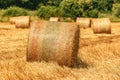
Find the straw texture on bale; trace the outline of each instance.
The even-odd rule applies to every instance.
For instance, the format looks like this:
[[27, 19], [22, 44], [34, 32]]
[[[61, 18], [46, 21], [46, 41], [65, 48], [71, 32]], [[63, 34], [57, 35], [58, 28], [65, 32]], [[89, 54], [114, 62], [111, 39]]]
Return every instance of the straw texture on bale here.
[[19, 17], [19, 19], [15, 20], [15, 24], [16, 28], [29, 28], [30, 24], [30, 17], [28, 16], [23, 16]]
[[15, 19], [16, 21], [18, 17], [11, 17], [10, 16], [9, 21], [11, 24], [15, 24]]
[[91, 19], [89, 18], [78, 18], [77, 17], [76, 22], [80, 27], [81, 28], [89, 28], [91, 23]]
[[60, 65], [65, 65], [71, 67], [73, 66], [74, 61], [76, 61], [78, 51], [79, 43], [79, 28], [76, 24], [72, 23], [56, 22], [49, 22], [43, 21], [45, 22], [38, 21], [36, 21], [32, 23], [31, 26], [29, 37], [28, 47], [27, 52], [27, 61], [44, 61], [49, 62], [53, 61], [57, 62]]
[[51, 21], [57, 21], [55, 22], [60, 21], [62, 20], [58, 17], [52, 17], [48, 20]]
[[100, 18], [96, 19], [92, 19], [91, 22], [91, 27], [93, 28], [93, 32], [96, 33], [111, 33], [111, 22], [109, 18]]

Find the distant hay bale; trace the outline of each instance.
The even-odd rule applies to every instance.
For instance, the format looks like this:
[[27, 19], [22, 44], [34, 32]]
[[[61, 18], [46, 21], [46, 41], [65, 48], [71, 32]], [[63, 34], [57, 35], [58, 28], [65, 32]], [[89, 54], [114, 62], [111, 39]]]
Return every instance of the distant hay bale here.
[[16, 21], [18, 17], [11, 17], [10, 16], [9, 21], [11, 24], [15, 24], [15, 19]]
[[59, 17], [52, 17], [48, 20], [51, 21], [61, 21]]
[[31, 26], [29, 38], [27, 53], [27, 61], [44, 61], [48, 62], [53, 61], [57, 62], [60, 65], [65, 65], [71, 67], [72, 67], [74, 62], [77, 57], [78, 50], [79, 44], [79, 27], [74, 23], [57, 22], [52, 22], [40, 21], [36, 21], [32, 23]]
[[28, 28], [30, 25], [30, 17], [28, 16], [20, 16], [16, 17], [10, 17], [9, 21], [11, 24], [15, 24], [16, 28]]
[[90, 18], [78, 18], [77, 17], [76, 22], [80, 27], [81, 28], [90, 28], [91, 20]]
[[30, 24], [30, 17], [28, 16], [20, 16], [19, 19], [18, 17], [16, 21], [15, 19], [15, 24], [16, 28], [29, 28]]
[[96, 33], [111, 33], [111, 22], [109, 18], [100, 18], [96, 19], [92, 19], [91, 22], [91, 27], [93, 28], [93, 32]]
[[74, 20], [72, 18], [68, 17], [64, 17], [63, 20], [65, 22], [74, 22]]

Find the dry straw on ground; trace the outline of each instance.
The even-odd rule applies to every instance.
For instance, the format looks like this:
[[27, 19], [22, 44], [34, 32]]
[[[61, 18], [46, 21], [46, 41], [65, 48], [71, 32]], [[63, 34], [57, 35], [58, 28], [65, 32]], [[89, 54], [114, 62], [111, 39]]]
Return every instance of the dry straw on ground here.
[[58, 17], [50, 17], [49, 21], [60, 21], [62, 20]]
[[[112, 34], [93, 34], [92, 29], [90, 28], [84, 29], [80, 29], [80, 45], [79, 49], [78, 58], [80, 58], [82, 62], [81, 64], [80, 62], [80, 67], [74, 68], [65, 67], [65, 66], [62, 67], [57, 64], [53, 63], [43, 62], [33, 62], [31, 63], [26, 61], [26, 51], [28, 40], [29, 29], [15, 29], [17, 28], [12, 29], [8, 29], [8, 30], [0, 28], [0, 80], [120, 80], [120, 23], [112, 23]], [[0, 23], [0, 27], [6, 27], [13, 26], [13, 25], [6, 23]]]
[[0, 22], [0, 29], [6, 29], [4, 30], [13, 29], [15, 28], [15, 25], [10, 25], [10, 23], [8, 22]]
[[77, 57], [79, 41], [79, 27], [74, 23], [55, 22], [49, 22], [43, 21], [45, 22], [38, 21], [36, 21], [32, 23], [29, 37], [28, 51], [27, 56], [27, 60], [30, 61], [40, 61], [44, 60], [48, 62], [53, 61], [54, 61], [58, 62], [58, 64], [63, 65], [69, 66], [73, 66], [73, 64], [75, 60]]
[[91, 22], [91, 27], [93, 28], [93, 32], [96, 33], [111, 33], [111, 22], [109, 18], [99, 18], [95, 19], [92, 19]]
[[91, 19], [89, 18], [78, 18], [77, 17], [76, 22], [80, 27], [81, 28], [90, 28], [91, 23]]

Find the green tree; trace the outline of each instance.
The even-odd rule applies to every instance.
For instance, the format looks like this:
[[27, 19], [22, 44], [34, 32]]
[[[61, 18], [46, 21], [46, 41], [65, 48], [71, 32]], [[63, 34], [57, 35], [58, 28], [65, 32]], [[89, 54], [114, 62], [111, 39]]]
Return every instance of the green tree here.
[[92, 0], [91, 3], [91, 4], [93, 7], [93, 9], [96, 9], [102, 12], [107, 11], [112, 11], [112, 6], [114, 2], [114, 0]]
[[58, 12], [59, 14], [58, 9], [58, 8], [54, 6], [41, 6], [38, 10], [38, 16], [43, 19], [49, 19], [50, 17], [54, 17], [58, 16]]
[[[14, 1], [16, 0], [0, 0], [0, 8], [7, 8], [9, 6], [14, 5]], [[19, 2], [19, 1], [18, 0], [18, 2]]]
[[60, 5], [60, 12], [61, 12], [63, 17], [72, 17], [70, 18], [75, 19], [77, 17], [81, 17], [83, 13], [83, 11], [82, 4], [83, 0], [63, 0]]
[[120, 17], [120, 3], [115, 3], [113, 6], [112, 11], [112, 15], [113, 13], [116, 17]]
[[93, 9], [89, 11], [87, 11], [86, 15], [87, 13], [87, 17], [98, 18], [99, 14], [99, 11], [97, 9]]
[[55, 6], [59, 6], [59, 4], [62, 3], [60, 2], [64, 0], [48, 0], [48, 5]]
[[3, 12], [2, 16], [20, 16], [27, 15], [27, 11], [25, 9], [17, 7], [10, 7], [8, 8]]
[[11, 6], [16, 6], [25, 8], [30, 9], [36, 9], [39, 3], [43, 3], [43, 4], [47, 5], [48, 0], [0, 0], [0, 8], [7, 8]]
[[114, 0], [114, 3], [120, 3], [120, 0]]
[[37, 7], [39, 4], [40, 3], [47, 4], [45, 3], [49, 0], [22, 0], [21, 3], [21, 5], [17, 5], [24, 8], [35, 10], [33, 9], [37, 9]]

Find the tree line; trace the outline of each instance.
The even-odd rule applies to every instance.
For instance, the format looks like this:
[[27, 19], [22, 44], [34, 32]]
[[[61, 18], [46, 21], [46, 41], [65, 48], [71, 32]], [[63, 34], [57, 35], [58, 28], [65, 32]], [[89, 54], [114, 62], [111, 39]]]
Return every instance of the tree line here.
[[9, 8], [11, 6], [15, 6], [30, 10], [37, 10], [38, 12], [38, 16], [45, 19], [49, 18], [50, 16], [54, 16], [71, 17], [73, 19], [75, 19], [77, 17], [98, 17], [99, 15], [99, 13], [114, 13], [111, 11], [115, 11], [116, 9], [116, 13], [115, 14], [119, 16], [120, 14], [120, 0], [0, 0], [0, 8], [3, 9]]
[[38, 4], [46, 5], [59, 6], [59, 3], [63, 0], [0, 0], [0, 8], [4, 8], [5, 9], [11, 6], [16, 6], [28, 9], [33, 10], [38, 9], [36, 8], [40, 5]]

